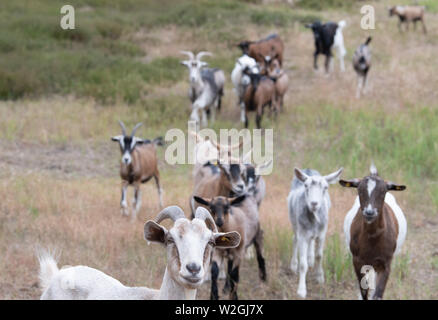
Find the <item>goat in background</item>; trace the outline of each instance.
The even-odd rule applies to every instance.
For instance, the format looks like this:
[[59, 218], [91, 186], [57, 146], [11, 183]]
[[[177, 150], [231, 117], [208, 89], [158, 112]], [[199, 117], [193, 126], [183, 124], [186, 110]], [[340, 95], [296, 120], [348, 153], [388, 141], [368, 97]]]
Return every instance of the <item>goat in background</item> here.
[[361, 93], [365, 94], [367, 89], [368, 79], [368, 73], [371, 66], [371, 51], [369, 47], [369, 42], [370, 44], [372, 38], [368, 37], [366, 41], [357, 48], [353, 56], [353, 65], [355, 72], [356, 70], [358, 80], [356, 92], [356, 98], [360, 98]]

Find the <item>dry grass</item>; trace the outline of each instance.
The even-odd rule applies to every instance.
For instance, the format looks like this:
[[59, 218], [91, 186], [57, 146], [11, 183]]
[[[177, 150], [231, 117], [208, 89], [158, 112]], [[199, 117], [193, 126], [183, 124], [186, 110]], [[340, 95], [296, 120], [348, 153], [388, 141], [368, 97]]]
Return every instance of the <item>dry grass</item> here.
[[[156, 245], [148, 246], [142, 238], [143, 222], [158, 214], [158, 199], [153, 182], [144, 186], [142, 210], [136, 222], [132, 223], [120, 216], [119, 207], [118, 148], [108, 139], [120, 131], [116, 120], [121, 119], [130, 126], [140, 120], [146, 122], [141, 134], [150, 138], [164, 134], [168, 128], [177, 127], [185, 130], [185, 120], [188, 116], [187, 82], [178, 82], [170, 85], [148, 87], [144, 104], [129, 106], [119, 103], [103, 106], [93, 100], [69, 96], [62, 96], [0, 103], [0, 299], [35, 299], [39, 297], [35, 251], [37, 245], [61, 250], [60, 266], [82, 264], [100, 269], [128, 285], [159, 287], [165, 263], [164, 250]], [[284, 113], [276, 122], [265, 116], [264, 125], [275, 129], [275, 165], [273, 174], [267, 177], [267, 195], [261, 207], [261, 222], [265, 232], [265, 251], [269, 281], [265, 285], [259, 281], [255, 260], [244, 261], [239, 292], [241, 299], [296, 299], [297, 278], [288, 271], [292, 234], [287, 214], [286, 201], [294, 166], [305, 167], [320, 163], [323, 174], [343, 164], [344, 155], [329, 159], [310, 144], [319, 132], [312, 134], [300, 127], [311, 115], [326, 116], [323, 106], [331, 106], [346, 113], [358, 110], [367, 115], [384, 111], [389, 119], [409, 115], [424, 107], [438, 109], [434, 57], [438, 47], [438, 20], [436, 15], [427, 15], [428, 37], [420, 33], [398, 34], [395, 20], [388, 19], [382, 3], [375, 3], [378, 16], [377, 30], [372, 32], [374, 57], [370, 83], [370, 93], [360, 101], [355, 100], [355, 76], [349, 61], [355, 47], [365, 39], [367, 34], [358, 28], [359, 14], [346, 15], [332, 11], [322, 14], [328, 19], [338, 20], [348, 18], [344, 35], [348, 52], [346, 61], [347, 73], [340, 74], [335, 60], [335, 73], [328, 78], [312, 70], [313, 39], [311, 33], [300, 26], [275, 29], [254, 25], [242, 31], [241, 38], [256, 39], [275, 31], [280, 33], [286, 44], [286, 65], [291, 81]], [[438, 241], [438, 218], [429, 194], [421, 188], [436, 183], [425, 178], [419, 178], [408, 186], [411, 191], [396, 195], [408, 218], [408, 236], [401, 257], [395, 261], [386, 293], [386, 299], [438, 299], [438, 286], [436, 260]], [[145, 53], [144, 63], [163, 55], [179, 56], [178, 51], [186, 49], [205, 49], [215, 51], [218, 61], [232, 61], [239, 53], [227, 43], [209, 40], [203, 30], [187, 30], [169, 26], [151, 30], [139, 30], [125, 37], [139, 41]], [[165, 204], [178, 204], [187, 211], [192, 182], [190, 166], [172, 166], [160, 161]], [[333, 262], [329, 253], [340, 242], [344, 254], [342, 228], [343, 219], [355, 196], [353, 191], [334, 186], [330, 190], [332, 202], [325, 264]], [[322, 287], [308, 280], [309, 299], [356, 299], [355, 282], [349, 269], [337, 280], [330, 280]], [[222, 112], [214, 128], [239, 126], [239, 111], [235, 106], [235, 98], [228, 81]], [[401, 167], [384, 167], [388, 178], [401, 181], [407, 177]], [[199, 294], [199, 298], [209, 298], [209, 285], [205, 284]], [[359, 164], [360, 174], [364, 174], [369, 161]], [[322, 134], [338, 128], [326, 128], [323, 123], [319, 128]], [[345, 177], [353, 174], [353, 169], [346, 167]], [[234, 30], [232, 26], [224, 26], [224, 30]], [[159, 156], [162, 160], [164, 152], [160, 148]]]

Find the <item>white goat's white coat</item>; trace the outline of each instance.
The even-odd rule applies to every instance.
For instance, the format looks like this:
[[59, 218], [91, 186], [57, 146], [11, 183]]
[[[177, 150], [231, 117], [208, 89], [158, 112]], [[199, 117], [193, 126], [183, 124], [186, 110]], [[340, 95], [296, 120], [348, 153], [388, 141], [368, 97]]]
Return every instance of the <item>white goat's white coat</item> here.
[[231, 74], [231, 79], [234, 86], [234, 90], [237, 96], [238, 100], [238, 105], [241, 109], [241, 122], [245, 122], [245, 106], [243, 100], [245, 89], [250, 83], [250, 79], [248, 75], [243, 74], [243, 71], [247, 68], [251, 69], [251, 73], [259, 73], [258, 66], [256, 60], [249, 56], [245, 54], [237, 59], [235, 66]]
[[[393, 211], [395, 215], [398, 225], [398, 232], [397, 243], [395, 251], [395, 255], [399, 254], [402, 246], [405, 240], [407, 232], [407, 224], [406, 219], [401, 209], [398, 205], [395, 198], [391, 193], [387, 192], [385, 196], [385, 203], [388, 204]], [[360, 205], [359, 197], [357, 196], [354, 203], [352, 207], [348, 212], [344, 220], [344, 234], [347, 248], [350, 252], [350, 244], [351, 234], [350, 236], [351, 225], [356, 215], [359, 211]]]
[[337, 171], [326, 176], [321, 176], [317, 171], [307, 169], [302, 171], [295, 168], [295, 176], [292, 182], [291, 190], [287, 199], [289, 216], [294, 232], [292, 257], [290, 267], [294, 273], [299, 273], [299, 283], [297, 293], [300, 297], [305, 298], [307, 293], [306, 286], [306, 276], [309, 265], [312, 268], [316, 263], [315, 272], [316, 280], [320, 283], [324, 283], [324, 274], [322, 266], [322, 261], [323, 251], [328, 222], [329, 210], [331, 206], [330, 197], [327, 190], [328, 184], [336, 183], [343, 170], [342, 168]]

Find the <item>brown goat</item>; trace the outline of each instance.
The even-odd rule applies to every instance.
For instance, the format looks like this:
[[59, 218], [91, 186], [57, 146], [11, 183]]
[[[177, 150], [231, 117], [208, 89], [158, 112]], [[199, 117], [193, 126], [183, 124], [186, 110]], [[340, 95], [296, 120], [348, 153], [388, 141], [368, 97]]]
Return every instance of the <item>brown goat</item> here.
[[[386, 192], [392, 190], [397, 191], [406, 190], [405, 186], [387, 182], [378, 176], [377, 170], [373, 164], [370, 169], [370, 175], [362, 179], [340, 180], [340, 184], [345, 187], [358, 188], [358, 195], [353, 206], [347, 214], [344, 223], [344, 231], [346, 242], [353, 256], [353, 264], [359, 285], [361, 297], [367, 300], [370, 295], [373, 299], [382, 299], [390, 272], [392, 259], [394, 255], [399, 253], [406, 236], [407, 227], [406, 220], [402, 211], [391, 194]], [[371, 296], [370, 291], [375, 291]]]
[[139, 123], [135, 126], [130, 136], [126, 135], [126, 129], [123, 122], [119, 121], [122, 131], [122, 135], [112, 137], [112, 140], [119, 142], [120, 148], [122, 155], [122, 160], [120, 166], [120, 174], [122, 181], [121, 211], [123, 215], [129, 215], [126, 197], [126, 192], [129, 185], [133, 185], [135, 192], [133, 202], [133, 221], [141, 207], [141, 202], [140, 185], [147, 182], [153, 177], [155, 180], [159, 196], [160, 207], [163, 207], [162, 198], [162, 190], [160, 184], [160, 177], [158, 169], [158, 162], [156, 152], [156, 145], [162, 145], [162, 138], [160, 137], [153, 140], [145, 140], [135, 136], [135, 132], [142, 125]]
[[273, 57], [275, 58], [269, 59], [265, 58], [265, 64], [266, 68], [264, 72], [274, 81], [275, 85], [275, 96], [276, 100], [274, 106], [279, 109], [274, 111], [283, 111], [284, 97], [288, 89], [289, 85], [289, 78], [287, 74], [282, 70], [277, 56]]
[[406, 23], [406, 31], [410, 30], [409, 29], [409, 24], [411, 21], [414, 25], [414, 30], [416, 30], [416, 25], [417, 21], [421, 21], [423, 28], [424, 34], [428, 33], [427, 32], [424, 20], [425, 6], [394, 6], [389, 8], [389, 16], [398, 15], [399, 19], [398, 27], [401, 32], [401, 27], [402, 23]]
[[277, 55], [279, 60], [280, 66], [282, 66], [283, 60], [284, 44], [280, 37], [276, 34], [272, 34], [265, 38], [255, 42], [253, 41], [243, 41], [238, 44], [244, 54], [246, 54], [255, 59], [260, 64], [264, 64], [264, 59], [260, 57], [263, 57], [269, 56], [272, 57]]
[[244, 259], [245, 251], [249, 245], [254, 244], [256, 248], [260, 279], [266, 280], [265, 260], [262, 254], [263, 246], [263, 231], [261, 230], [258, 218], [258, 211], [255, 199], [249, 195], [243, 195], [236, 198], [229, 198], [220, 196], [209, 199], [194, 196], [195, 201], [208, 208], [211, 213], [220, 232], [229, 232], [224, 230], [230, 230], [238, 232], [241, 236], [241, 241], [238, 247], [228, 250], [215, 250], [211, 269], [211, 299], [215, 300], [219, 299], [217, 285], [217, 281], [219, 274], [219, 263], [224, 259], [228, 259], [227, 268], [227, 279], [224, 291], [229, 290], [229, 299], [238, 299], [237, 290], [239, 279], [239, 269]]
[[261, 122], [264, 109], [265, 105], [269, 105], [273, 110], [277, 110], [276, 103], [276, 92], [275, 85], [274, 81], [270, 78], [264, 75], [251, 73], [247, 70], [243, 72], [248, 75], [251, 79], [251, 83], [247, 87], [244, 94], [245, 114], [245, 128], [248, 128], [248, 113], [254, 111], [256, 112], [256, 124], [257, 128], [261, 128]]

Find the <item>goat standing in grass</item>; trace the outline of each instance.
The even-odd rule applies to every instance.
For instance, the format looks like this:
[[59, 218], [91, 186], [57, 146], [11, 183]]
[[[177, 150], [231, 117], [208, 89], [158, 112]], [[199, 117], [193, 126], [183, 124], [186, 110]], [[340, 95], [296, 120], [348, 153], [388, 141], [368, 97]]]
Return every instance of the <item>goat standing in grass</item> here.
[[340, 62], [340, 67], [341, 71], [345, 71], [344, 61], [344, 57], [346, 54], [346, 49], [345, 49], [342, 31], [346, 24], [347, 23], [343, 20], [338, 23], [330, 22], [323, 24], [318, 21], [304, 26], [313, 30], [315, 44], [314, 61], [314, 69], [317, 70], [318, 68], [317, 61], [319, 53], [326, 56], [325, 65], [325, 70], [328, 75], [331, 68], [332, 49], [335, 49]]
[[130, 136], [126, 134], [126, 128], [123, 122], [119, 121], [122, 131], [122, 135], [112, 137], [112, 141], [118, 141], [122, 155], [120, 170], [120, 174], [122, 182], [121, 211], [123, 215], [129, 215], [128, 211], [127, 198], [126, 192], [129, 185], [134, 186], [135, 192], [133, 202], [133, 213], [132, 218], [134, 221], [141, 206], [141, 199], [140, 184], [148, 182], [153, 176], [158, 190], [160, 207], [163, 207], [162, 198], [162, 190], [160, 184], [160, 177], [158, 169], [158, 162], [156, 152], [156, 145], [163, 145], [161, 137], [152, 140], [145, 140], [135, 136], [135, 132], [142, 125], [139, 123], [135, 126]]
[[224, 72], [222, 70], [215, 68], [206, 68], [208, 63], [200, 60], [203, 56], [212, 55], [210, 52], [201, 51], [195, 57], [194, 53], [189, 51], [181, 51], [182, 54], [186, 54], [190, 59], [180, 63], [184, 65], [189, 69], [189, 78], [190, 82], [189, 97], [192, 103], [192, 111], [190, 119], [197, 122], [199, 125], [199, 111], [202, 111], [202, 116], [201, 125], [205, 128], [208, 124], [207, 115], [211, 113], [211, 118], [214, 123], [215, 119], [215, 113], [217, 108], [220, 112], [221, 104], [221, 100], [224, 92], [225, 76]]
[[[353, 264], [360, 290], [360, 299], [382, 299], [390, 273], [393, 256], [399, 253], [406, 237], [407, 229], [407, 223], [403, 212], [392, 195], [387, 191], [400, 191], [405, 190], [406, 186], [383, 180], [378, 174], [376, 167], [372, 164], [370, 168], [370, 174], [362, 179], [341, 180], [340, 184], [344, 187], [357, 188], [358, 195], [352, 207], [348, 212], [344, 221], [344, 231], [346, 244], [353, 256]], [[364, 287], [362, 283], [364, 273], [368, 275], [368, 286]], [[373, 267], [372, 274], [368, 267]]]
[[369, 47], [369, 42], [370, 44], [372, 38], [368, 37], [366, 41], [357, 48], [353, 56], [353, 67], [357, 74], [358, 80], [356, 92], [356, 98], [360, 98], [361, 93], [365, 93], [367, 88], [368, 80], [368, 73], [371, 66], [371, 51]]
[[273, 110], [277, 113], [283, 110], [284, 98], [289, 86], [289, 78], [288, 76], [281, 67], [277, 55], [272, 58], [264, 57], [265, 61], [265, 73], [274, 81], [275, 85], [275, 95], [276, 101], [274, 105], [279, 110]]
[[416, 25], [417, 21], [421, 21], [423, 28], [424, 34], [428, 33], [427, 32], [424, 20], [425, 6], [394, 6], [389, 8], [389, 16], [397, 15], [399, 17], [399, 21], [398, 25], [399, 31], [402, 31], [401, 27], [402, 23], [406, 23], [406, 31], [410, 30], [409, 29], [409, 24], [411, 21], [414, 25], [414, 30], [416, 30]]
[[[40, 271], [39, 275], [42, 292], [41, 300], [170, 300], [195, 299], [197, 290], [203, 282], [205, 273], [208, 272], [211, 260], [211, 251], [215, 248], [233, 248], [239, 245], [241, 237], [237, 232], [219, 233], [213, 219], [208, 211], [203, 208], [198, 208], [194, 217], [191, 221], [186, 218], [182, 209], [176, 206], [170, 206], [161, 211], [154, 221], [148, 220], [144, 227], [144, 240], [161, 244], [167, 249], [167, 262], [160, 290], [143, 287], [127, 287], [117, 280], [96, 269], [85, 266], [64, 267], [59, 269], [56, 261], [51, 255], [44, 252], [39, 254]], [[169, 231], [159, 223], [168, 218], [175, 223]]]
[[302, 170], [295, 168], [295, 176], [292, 181], [291, 190], [287, 199], [289, 215], [290, 220], [292, 224], [294, 233], [293, 244], [293, 253], [290, 268], [295, 273], [299, 273], [299, 283], [297, 293], [300, 297], [305, 298], [307, 293], [306, 286], [306, 276], [308, 267], [313, 267], [316, 263], [316, 280], [320, 283], [324, 283], [324, 274], [322, 266], [322, 261], [324, 244], [327, 228], [329, 211], [331, 204], [328, 192], [328, 185], [336, 182], [344, 169], [342, 168], [335, 172], [325, 176], [321, 176], [317, 171], [309, 169]]
[[249, 85], [251, 81], [250, 77], [248, 75], [244, 74], [244, 70], [248, 68], [251, 72], [255, 74], [259, 73], [259, 67], [256, 60], [246, 54], [245, 54], [236, 60], [235, 66], [231, 74], [231, 79], [234, 86], [234, 89], [238, 98], [238, 104], [241, 110], [241, 122], [245, 122], [245, 111], [244, 96], [246, 88]]

